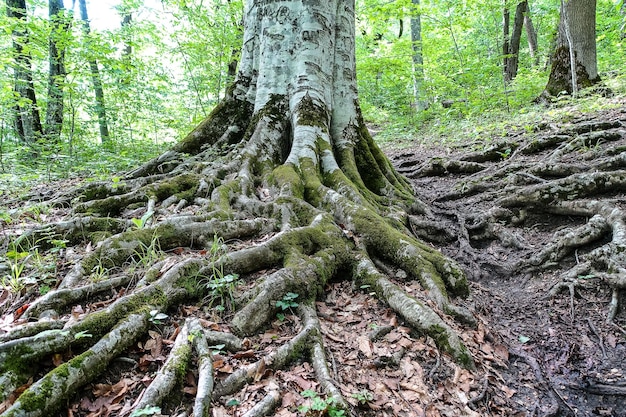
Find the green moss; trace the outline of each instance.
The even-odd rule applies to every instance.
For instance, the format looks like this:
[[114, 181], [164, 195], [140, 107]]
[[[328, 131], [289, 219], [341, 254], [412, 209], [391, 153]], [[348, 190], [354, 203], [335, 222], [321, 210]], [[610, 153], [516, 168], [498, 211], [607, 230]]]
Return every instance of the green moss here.
[[89, 234], [89, 239], [93, 245], [97, 245], [100, 242], [112, 236], [113, 235], [109, 232], [105, 231], [97, 231]]
[[297, 198], [303, 198], [304, 194], [304, 184], [300, 173], [298, 172], [296, 167], [291, 164], [283, 164], [274, 169], [268, 180], [269, 184], [281, 189], [286, 187], [290, 190], [292, 195]]
[[[210, 146], [216, 143], [222, 136], [226, 128], [230, 126], [240, 126], [251, 118], [253, 110], [253, 105], [245, 100], [241, 101], [236, 99], [231, 95], [229, 95], [218, 104], [207, 118], [202, 122], [180, 142], [174, 148], [174, 150], [183, 153], [194, 155], [202, 151], [205, 146]], [[246, 126], [233, 133], [229, 139], [229, 143], [236, 143], [242, 140]], [[240, 80], [244, 84], [246, 81]]]
[[146, 195], [154, 197], [161, 201], [174, 195], [182, 199], [190, 200], [194, 197], [199, 181], [198, 176], [193, 174], [182, 174], [167, 180], [161, 181], [147, 186], [147, 190]]
[[173, 352], [170, 354], [174, 357], [181, 358], [177, 363], [177, 367], [173, 369], [177, 383], [181, 383], [183, 382], [187, 372], [187, 369], [192, 352], [190, 344], [185, 344], [180, 346]]
[[294, 110], [298, 117], [296, 123], [299, 125], [312, 126], [320, 128], [324, 132], [328, 132], [328, 123], [329, 117], [327, 109], [324, 105], [316, 103], [307, 93], [296, 106]]
[[[3, 354], [4, 359], [0, 365], [0, 373], [7, 375], [12, 375], [11, 382], [18, 383], [18, 384], [24, 382], [34, 371], [31, 360], [35, 352], [33, 350], [29, 345], [19, 344], [10, 349], [7, 353]], [[4, 387], [0, 387], [0, 392], [4, 392]]]

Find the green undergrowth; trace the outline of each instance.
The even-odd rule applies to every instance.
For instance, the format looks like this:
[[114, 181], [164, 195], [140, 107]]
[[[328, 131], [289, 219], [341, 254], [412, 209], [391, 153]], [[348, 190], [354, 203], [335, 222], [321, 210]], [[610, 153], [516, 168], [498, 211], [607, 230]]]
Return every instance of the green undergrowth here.
[[103, 145], [89, 142], [85, 143], [77, 143], [70, 149], [66, 147], [55, 150], [42, 150], [38, 156], [34, 156], [31, 148], [9, 141], [4, 141], [1, 146], [0, 153], [0, 198], [12, 198], [19, 197], [36, 185], [53, 181], [80, 178], [88, 181], [101, 180], [115, 180], [121, 172], [127, 171], [160, 154], [171, 147], [171, 143], [157, 143], [146, 140], [134, 140], [132, 141], [121, 141]]
[[448, 110], [436, 104], [420, 114], [393, 114], [368, 107], [364, 114], [369, 128], [378, 144], [385, 149], [402, 149], [417, 145], [427, 145], [453, 147], [463, 146], [468, 150], [479, 149], [512, 132], [532, 133], [541, 123], [565, 123], [583, 114], [612, 108], [623, 107], [626, 100], [626, 74], [613, 74], [604, 78], [603, 87], [610, 89], [611, 93], [607, 98], [596, 89], [582, 90], [577, 97], [565, 96], [555, 98], [550, 105], [533, 103], [532, 100], [542, 92], [540, 88], [535, 96], [528, 95], [526, 103], [518, 103], [514, 106], [498, 106], [478, 113], [468, 103], [456, 103]]

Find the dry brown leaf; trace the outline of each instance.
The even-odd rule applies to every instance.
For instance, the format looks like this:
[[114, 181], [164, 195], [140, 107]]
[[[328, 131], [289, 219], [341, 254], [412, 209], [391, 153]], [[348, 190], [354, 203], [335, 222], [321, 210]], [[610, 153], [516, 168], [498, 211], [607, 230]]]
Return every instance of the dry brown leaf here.
[[500, 387], [505, 394], [507, 398], [512, 398], [512, 397], [517, 391], [513, 389], [511, 389], [505, 386]]
[[204, 319], [199, 319], [199, 321], [203, 328], [205, 328], [216, 331], [219, 331], [220, 329], [219, 325], [216, 323], [215, 322]]
[[372, 347], [371, 342], [367, 336], [362, 335], [362, 336], [357, 337], [357, 341], [359, 350], [368, 358], [372, 358]]
[[264, 359], [261, 359], [258, 367], [254, 376], [254, 382], [256, 382], [260, 381], [263, 377], [266, 369], [266, 365]]
[[494, 345], [495, 356], [505, 361], [509, 361], [509, 352], [505, 345], [497, 345], [495, 347]]

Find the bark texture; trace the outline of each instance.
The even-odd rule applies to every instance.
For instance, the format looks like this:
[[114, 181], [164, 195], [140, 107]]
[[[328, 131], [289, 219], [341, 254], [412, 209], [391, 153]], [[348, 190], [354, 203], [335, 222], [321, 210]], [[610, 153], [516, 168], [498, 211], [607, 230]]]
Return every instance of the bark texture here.
[[557, 96], [562, 93], [575, 94], [579, 89], [588, 87], [600, 81], [597, 66], [596, 37], [596, 0], [568, 0], [562, 2], [557, 43], [552, 59], [552, 66], [549, 79], [544, 93], [550, 96]]

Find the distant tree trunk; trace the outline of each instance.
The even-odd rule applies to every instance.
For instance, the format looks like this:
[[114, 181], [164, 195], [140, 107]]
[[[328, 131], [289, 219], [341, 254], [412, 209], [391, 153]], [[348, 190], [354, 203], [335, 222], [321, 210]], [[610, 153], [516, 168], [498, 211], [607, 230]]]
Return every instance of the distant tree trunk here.
[[62, 38], [67, 31], [70, 25], [69, 21], [64, 14], [64, 6], [62, 0], [49, 0], [49, 17], [51, 25], [51, 30], [49, 42], [49, 69], [48, 92], [48, 102], [46, 111], [45, 128], [44, 133], [47, 139], [53, 142], [59, 142], [63, 123], [64, 97], [63, 90], [66, 76], [65, 61], [65, 42]]
[[505, 52], [504, 59], [504, 79], [507, 83], [512, 81], [517, 74], [519, 62], [519, 52], [521, 37], [524, 21], [524, 16], [527, 10], [527, 1], [523, 1], [517, 4], [513, 27], [513, 32], [508, 40], [509, 30], [508, 26], [510, 22], [509, 13], [505, 6], [505, 26], [504, 30], [505, 38], [503, 52]]
[[122, 53], [123, 57], [129, 58], [132, 54], [132, 46], [130, 32], [130, 28], [132, 21], [132, 12], [128, 10], [123, 12], [121, 26], [123, 30], [124, 44], [124, 48]]
[[20, 140], [28, 144], [32, 144], [43, 135], [41, 120], [38, 108], [32, 73], [32, 66], [30, 53], [26, 47], [29, 41], [29, 37], [26, 27], [26, 7], [25, 0], [6, 0], [7, 10], [7, 17], [17, 19], [21, 21], [12, 32], [14, 55], [14, 78], [15, 82], [14, 89], [18, 102], [15, 106], [15, 111], [14, 124], [16, 133]]
[[[96, 101], [96, 111], [98, 119], [101, 142], [104, 143], [108, 142], [110, 138], [106, 113], [104, 93], [97, 61], [94, 57], [90, 57], [89, 62]], [[85, 35], [88, 38], [90, 34], [90, 25], [85, 0], [79, 0], [80, 13]]]
[[596, 0], [568, 0], [561, 3], [561, 13], [556, 48], [552, 57], [552, 66], [549, 79], [545, 89], [544, 94], [555, 96], [563, 92], [575, 95], [579, 88], [588, 87], [600, 81], [597, 68], [596, 35], [595, 23], [596, 17]]
[[420, 0], [412, 0], [412, 3], [415, 8], [411, 18], [411, 37], [413, 52], [412, 58], [413, 62], [413, 85], [415, 102], [417, 112], [426, 109], [427, 105], [424, 96], [423, 87], [424, 77], [422, 45], [421, 24], [421, 15], [417, 8], [420, 4]]
[[528, 43], [530, 56], [533, 58], [533, 65], [539, 65], [538, 43], [537, 34], [533, 24], [530, 12], [530, 6], [526, 1], [527, 5], [526, 10], [524, 14], [524, 25], [526, 29]]

